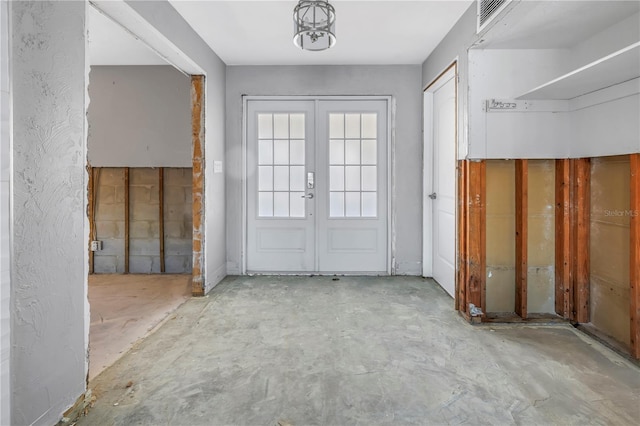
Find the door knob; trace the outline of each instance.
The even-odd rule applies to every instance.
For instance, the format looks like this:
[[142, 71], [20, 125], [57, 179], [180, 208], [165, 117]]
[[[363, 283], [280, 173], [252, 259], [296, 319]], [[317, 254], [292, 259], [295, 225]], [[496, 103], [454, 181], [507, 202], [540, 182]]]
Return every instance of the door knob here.
[[428, 196], [428, 197], [433, 200], [435, 200], [437, 198], [437, 194], [434, 192], [432, 193]]
[[306, 195], [302, 195], [301, 198], [305, 198], [312, 199], [314, 198], [314, 194], [310, 193]]

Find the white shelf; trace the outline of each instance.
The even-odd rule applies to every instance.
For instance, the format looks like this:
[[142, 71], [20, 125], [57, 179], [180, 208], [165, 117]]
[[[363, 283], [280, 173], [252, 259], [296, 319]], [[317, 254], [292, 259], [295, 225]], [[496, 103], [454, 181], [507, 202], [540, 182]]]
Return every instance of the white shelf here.
[[640, 76], [640, 41], [560, 77], [538, 87], [516, 98], [518, 100], [567, 100], [636, 78]]

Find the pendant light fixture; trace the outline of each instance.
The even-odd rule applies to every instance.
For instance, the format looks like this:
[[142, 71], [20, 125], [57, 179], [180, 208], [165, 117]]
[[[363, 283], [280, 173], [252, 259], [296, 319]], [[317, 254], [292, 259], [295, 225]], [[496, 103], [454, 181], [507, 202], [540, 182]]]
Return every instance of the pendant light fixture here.
[[335, 32], [335, 11], [333, 7], [328, 1], [316, 0], [300, 0], [295, 8], [293, 13], [294, 27], [294, 44], [300, 48], [305, 50], [316, 51], [326, 50], [334, 45], [336, 41]]

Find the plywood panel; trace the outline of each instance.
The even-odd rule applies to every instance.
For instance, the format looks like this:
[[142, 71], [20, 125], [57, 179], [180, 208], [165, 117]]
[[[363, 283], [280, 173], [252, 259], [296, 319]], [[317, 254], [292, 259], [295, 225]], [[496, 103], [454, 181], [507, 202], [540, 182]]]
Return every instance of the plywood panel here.
[[628, 156], [592, 158], [591, 171], [590, 245], [591, 259], [590, 266], [591, 298], [590, 314], [592, 324], [601, 331], [626, 345], [630, 345], [630, 276], [629, 272], [630, 254], [630, 164]]

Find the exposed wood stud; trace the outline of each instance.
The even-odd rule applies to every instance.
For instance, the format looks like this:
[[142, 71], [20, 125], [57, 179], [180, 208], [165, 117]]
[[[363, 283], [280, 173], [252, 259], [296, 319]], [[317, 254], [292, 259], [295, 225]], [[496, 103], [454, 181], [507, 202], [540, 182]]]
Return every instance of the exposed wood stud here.
[[590, 177], [591, 171], [590, 158], [575, 159], [574, 194], [574, 205], [573, 205], [575, 221], [573, 225], [575, 238], [572, 250], [574, 265], [573, 279], [574, 283], [574, 298], [575, 322], [586, 323], [590, 321], [590, 309], [589, 305], [590, 287], [590, 193]]
[[159, 238], [160, 272], [165, 274], [165, 248], [164, 225], [164, 168], [161, 166], [158, 170], [158, 184], [159, 188], [158, 192], [159, 198]]
[[91, 249], [91, 241], [95, 240], [96, 231], [95, 228], [95, 204], [94, 200], [95, 194], [95, 169], [89, 164], [87, 165], [88, 179], [88, 212], [87, 212], [89, 223], [89, 270], [89, 274], [94, 274], [94, 253]]
[[486, 312], [486, 197], [486, 165], [484, 161], [471, 161], [468, 165], [468, 192], [469, 196], [468, 203], [468, 234], [467, 238], [468, 244], [468, 276], [466, 300], [467, 304], [472, 303]]
[[566, 159], [558, 159], [556, 162], [555, 185], [555, 304], [555, 309], [556, 313], [566, 319], [569, 319], [571, 315], [571, 305], [570, 300], [572, 300], [573, 294], [571, 287], [571, 233], [570, 210], [571, 204], [570, 191], [571, 187], [570, 160]]
[[467, 255], [468, 251], [467, 236], [468, 201], [467, 182], [467, 178], [468, 160], [458, 161], [458, 259], [458, 271], [456, 277], [456, 286], [455, 309], [461, 311], [466, 312], [466, 283], [468, 282]]
[[192, 282], [192, 294], [195, 296], [203, 296], [205, 281], [203, 267], [204, 235], [203, 229], [204, 219], [204, 110], [204, 76], [198, 75], [191, 78], [192, 141], [193, 156], [192, 154], [193, 166], [192, 170], [193, 176], [192, 184], [193, 232], [193, 259]]
[[528, 252], [527, 248], [528, 240], [528, 235], [527, 231], [528, 223], [528, 160], [520, 159], [515, 161], [516, 177], [515, 175], [516, 188], [516, 245], [515, 249], [516, 253], [516, 272], [515, 295], [515, 313], [525, 320], [527, 317], [527, 296]]
[[127, 274], [129, 273], [129, 243], [130, 237], [129, 233], [130, 227], [130, 210], [129, 203], [130, 199], [129, 176], [129, 168], [125, 166], [124, 171], [124, 229], [124, 243], [125, 247], [124, 260], [124, 273]]
[[640, 215], [640, 154], [630, 154], [631, 177], [630, 186], [630, 335], [631, 354], [635, 358], [640, 360]]

